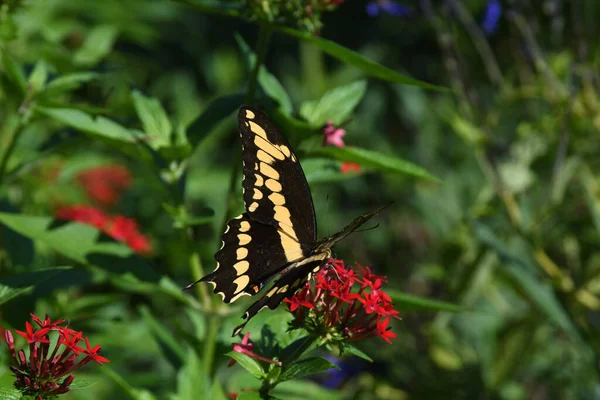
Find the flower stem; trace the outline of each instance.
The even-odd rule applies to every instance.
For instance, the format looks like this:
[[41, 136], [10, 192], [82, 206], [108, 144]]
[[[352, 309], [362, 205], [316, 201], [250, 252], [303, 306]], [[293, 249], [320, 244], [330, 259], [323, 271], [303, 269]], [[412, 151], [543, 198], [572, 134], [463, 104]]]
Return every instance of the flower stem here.
[[205, 338], [204, 343], [204, 354], [203, 361], [205, 374], [208, 376], [212, 376], [212, 370], [214, 361], [216, 346], [217, 338], [217, 334], [220, 328], [220, 316], [213, 315], [208, 318], [208, 327]]
[[19, 121], [16, 125], [11, 131], [5, 151], [4, 151], [0, 160], [0, 186], [3, 183], [7, 168], [9, 159], [16, 147], [17, 140], [22, 130], [22, 122], [20, 118]]

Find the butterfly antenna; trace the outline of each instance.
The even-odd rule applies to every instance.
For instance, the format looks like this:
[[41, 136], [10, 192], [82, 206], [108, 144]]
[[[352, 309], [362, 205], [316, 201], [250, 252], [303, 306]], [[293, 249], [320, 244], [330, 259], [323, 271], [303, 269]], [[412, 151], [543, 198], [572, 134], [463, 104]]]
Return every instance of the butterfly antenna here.
[[351, 233], [365, 232], [368, 231], [373, 230], [379, 227], [381, 225], [378, 223], [374, 226], [369, 228], [359, 229], [352, 232]]

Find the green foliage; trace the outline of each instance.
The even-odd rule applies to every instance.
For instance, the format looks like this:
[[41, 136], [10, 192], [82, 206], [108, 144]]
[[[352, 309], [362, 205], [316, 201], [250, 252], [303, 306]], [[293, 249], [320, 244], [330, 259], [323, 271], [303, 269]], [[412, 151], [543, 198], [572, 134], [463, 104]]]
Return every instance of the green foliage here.
[[[69, 320], [74, 329], [83, 330], [111, 362], [99, 367], [91, 363], [78, 372], [66, 399], [226, 399], [234, 392], [238, 399], [325, 399], [486, 398], [516, 400], [542, 396], [570, 399], [594, 398], [600, 389], [598, 314], [600, 310], [600, 116], [597, 27], [600, 9], [593, 1], [536, 8], [502, 2], [503, 12], [496, 32], [485, 33], [479, 25], [488, 2], [405, 2], [414, 12], [410, 19], [381, 12], [375, 19], [367, 16], [364, 2], [252, 0], [227, 1], [65, 0], [3, 1], [0, 11], [0, 327], [23, 331], [31, 314]], [[183, 292], [182, 288], [212, 271], [225, 220], [242, 212], [241, 159], [235, 116], [243, 103], [265, 109], [295, 149], [310, 184], [322, 237], [368, 210], [393, 202], [373, 225], [336, 245], [336, 257], [370, 266], [375, 274], [387, 276], [388, 292], [403, 320], [389, 322], [396, 337], [390, 345], [376, 337], [334, 348], [320, 347], [302, 331], [289, 331], [287, 306], [261, 312], [248, 326], [251, 340], [246, 352], [232, 351], [231, 332], [251, 300], [225, 305], [203, 283]], [[130, 218], [153, 251], [136, 252], [133, 241], [111, 221], [100, 228], [57, 218], [59, 208], [84, 203], [118, 218]], [[8, 366], [15, 363], [4, 344], [0, 353], [0, 399], [22, 399]], [[323, 127], [328, 121], [345, 130], [345, 147], [323, 146]], [[115, 164], [131, 174], [107, 185], [98, 174], [86, 179], [86, 172]], [[357, 163], [361, 170], [346, 173], [347, 163]], [[28, 347], [22, 337], [15, 335], [17, 349]]]

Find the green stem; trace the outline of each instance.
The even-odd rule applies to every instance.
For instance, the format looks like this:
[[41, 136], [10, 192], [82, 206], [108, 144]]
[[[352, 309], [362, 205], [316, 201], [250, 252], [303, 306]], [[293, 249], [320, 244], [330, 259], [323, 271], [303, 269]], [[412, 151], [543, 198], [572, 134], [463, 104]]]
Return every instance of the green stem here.
[[247, 96], [246, 100], [248, 105], [254, 105], [256, 98], [256, 91], [258, 84], [258, 78], [261, 66], [263, 65], [268, 47], [269, 39], [272, 31], [270, 25], [266, 24], [260, 24], [259, 35], [255, 51], [256, 56], [255, 65], [254, 65], [249, 79]]
[[214, 315], [208, 318], [208, 325], [206, 334], [204, 342], [204, 354], [203, 361], [205, 374], [208, 376], [212, 376], [212, 370], [215, 356], [217, 337], [218, 332], [220, 328], [221, 322], [221, 318]]
[[2, 155], [2, 157], [0, 160], [0, 186], [3, 182], [6, 174], [9, 159], [16, 147], [17, 140], [19, 135], [22, 130], [22, 123], [23, 122], [19, 121], [10, 134], [6, 148]]

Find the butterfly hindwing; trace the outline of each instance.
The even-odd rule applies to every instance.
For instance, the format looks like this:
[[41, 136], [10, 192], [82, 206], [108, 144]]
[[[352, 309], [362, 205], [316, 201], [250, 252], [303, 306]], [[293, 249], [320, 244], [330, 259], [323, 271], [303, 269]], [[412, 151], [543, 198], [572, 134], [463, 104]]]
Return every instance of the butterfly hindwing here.
[[214, 255], [218, 265], [212, 273], [200, 280], [212, 283], [214, 292], [220, 294], [226, 303], [232, 302], [244, 295], [254, 295], [278, 272], [285, 267], [287, 261], [278, 232], [274, 227], [254, 221], [245, 213], [228, 222], [226, 232], [222, 235], [223, 247]]
[[287, 257], [287, 261], [293, 261], [307, 254], [316, 241], [316, 224], [314, 208], [310, 191], [304, 174], [299, 162], [285, 138], [281, 134], [276, 126], [260, 111], [246, 107], [241, 107], [238, 118], [243, 148], [243, 185], [245, 206], [250, 218], [277, 228]]
[[243, 317], [246, 321], [242, 324], [234, 329], [233, 336], [236, 336], [244, 327], [248, 321], [264, 308], [275, 309], [284, 299], [292, 297], [296, 291], [303, 287], [307, 281], [311, 279], [312, 275], [320, 270], [327, 261], [327, 258], [311, 261], [299, 266], [291, 268], [282, 275], [264, 295], [247, 309]]

